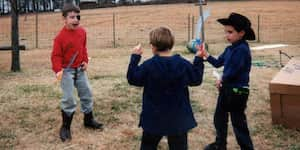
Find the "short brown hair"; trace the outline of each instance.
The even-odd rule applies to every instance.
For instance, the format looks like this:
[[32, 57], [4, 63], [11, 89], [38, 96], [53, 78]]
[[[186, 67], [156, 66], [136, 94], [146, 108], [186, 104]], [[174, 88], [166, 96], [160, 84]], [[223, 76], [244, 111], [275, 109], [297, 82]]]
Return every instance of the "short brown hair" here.
[[171, 32], [171, 30], [165, 27], [158, 27], [150, 32], [150, 44], [151, 44], [157, 48], [157, 51], [162, 51], [171, 50], [173, 48], [174, 42], [174, 37]]
[[62, 10], [62, 16], [65, 17], [67, 16], [69, 12], [73, 12], [80, 13], [80, 8], [72, 3], [65, 3]]

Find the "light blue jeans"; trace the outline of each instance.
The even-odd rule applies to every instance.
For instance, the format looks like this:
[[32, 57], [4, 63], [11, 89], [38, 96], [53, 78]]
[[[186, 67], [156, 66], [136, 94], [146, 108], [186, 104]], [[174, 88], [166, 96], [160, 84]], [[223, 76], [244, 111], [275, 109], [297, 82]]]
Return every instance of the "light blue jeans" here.
[[74, 94], [74, 87], [76, 87], [78, 95], [80, 99], [81, 107], [81, 111], [84, 113], [88, 113], [92, 111], [93, 107], [93, 105], [92, 94], [89, 82], [85, 71], [80, 70], [79, 68], [75, 69], [71, 68], [66, 68], [68, 69], [64, 69], [62, 78], [61, 83], [61, 87], [63, 92], [63, 96], [61, 100], [61, 108], [67, 115], [71, 115], [76, 110], [76, 106], [77, 102], [75, 97]]

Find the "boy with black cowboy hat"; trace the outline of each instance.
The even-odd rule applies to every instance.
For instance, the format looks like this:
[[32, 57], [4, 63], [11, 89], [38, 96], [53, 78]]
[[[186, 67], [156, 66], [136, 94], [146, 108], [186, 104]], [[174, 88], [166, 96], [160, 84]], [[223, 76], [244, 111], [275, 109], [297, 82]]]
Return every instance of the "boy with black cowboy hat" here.
[[57, 78], [61, 83], [61, 87], [63, 92], [63, 96], [61, 100], [62, 124], [60, 131], [60, 137], [62, 141], [69, 140], [71, 139], [71, 133], [70, 128], [73, 116], [76, 109], [76, 100], [74, 96], [74, 87], [76, 87], [80, 98], [81, 106], [81, 110], [84, 114], [84, 126], [89, 128], [96, 129], [102, 129], [102, 124], [95, 121], [92, 113], [93, 107], [93, 103], [91, 90], [85, 70], [87, 69], [88, 63], [88, 57], [86, 45], [86, 33], [84, 29], [79, 26], [80, 16], [80, 9], [76, 6], [70, 3], [64, 5], [62, 12], [63, 17], [65, 25], [59, 33], [54, 40], [54, 44], [53, 49], [51, 56], [52, 68], [55, 73]]
[[216, 81], [216, 85], [219, 90], [219, 94], [216, 108], [214, 116], [214, 123], [216, 130], [216, 137], [215, 142], [206, 146], [204, 150], [226, 150], [228, 121], [229, 114], [230, 115], [233, 128], [237, 141], [242, 150], [253, 150], [254, 148], [250, 137], [245, 113], [249, 92], [249, 75], [251, 67], [251, 55], [249, 46], [246, 40], [255, 40], [255, 35], [251, 26], [249, 19], [242, 15], [232, 12], [228, 18], [218, 19], [217, 21], [223, 25], [224, 25], [225, 37], [229, 43], [231, 43], [217, 59], [209, 55], [203, 47], [201, 50], [204, 58], [215, 67], [219, 67], [224, 66], [223, 74], [221, 79]]

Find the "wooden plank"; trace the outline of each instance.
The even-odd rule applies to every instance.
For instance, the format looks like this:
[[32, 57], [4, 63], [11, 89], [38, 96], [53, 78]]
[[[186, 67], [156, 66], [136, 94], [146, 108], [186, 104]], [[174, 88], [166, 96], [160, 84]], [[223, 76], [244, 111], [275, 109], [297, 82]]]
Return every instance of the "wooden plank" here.
[[300, 129], [300, 108], [299, 110], [300, 104], [300, 95], [281, 95], [282, 105], [282, 115], [283, 121], [282, 123], [286, 126], [290, 128], [295, 128]]
[[[3, 51], [12, 50], [12, 46], [1, 46], [0, 49], [0, 51]], [[19, 45], [19, 49], [22, 50], [26, 50], [26, 49], [25, 45]]]
[[275, 124], [281, 124], [282, 122], [282, 115], [283, 115], [282, 113], [281, 98], [280, 94], [277, 94], [271, 93], [270, 98], [271, 98], [270, 105], [271, 103], [272, 119], [272, 123]]

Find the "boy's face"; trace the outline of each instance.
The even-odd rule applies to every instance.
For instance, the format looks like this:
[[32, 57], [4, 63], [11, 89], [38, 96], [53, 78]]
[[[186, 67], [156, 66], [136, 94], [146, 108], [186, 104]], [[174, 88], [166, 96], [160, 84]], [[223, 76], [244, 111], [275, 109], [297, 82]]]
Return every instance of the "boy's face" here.
[[226, 40], [231, 43], [234, 43], [242, 39], [245, 33], [243, 30], [239, 32], [236, 31], [233, 26], [227, 25], [224, 26], [225, 36]]
[[73, 30], [77, 28], [79, 25], [80, 17], [79, 13], [77, 13], [73, 11], [66, 14], [68, 15], [65, 17], [64, 18], [65, 25], [67, 29]]

